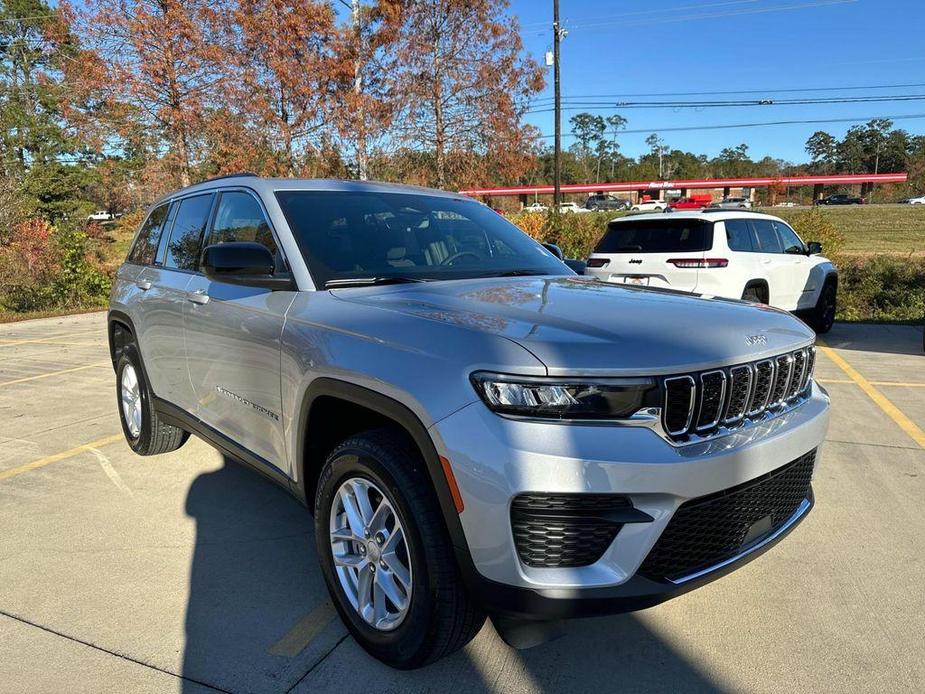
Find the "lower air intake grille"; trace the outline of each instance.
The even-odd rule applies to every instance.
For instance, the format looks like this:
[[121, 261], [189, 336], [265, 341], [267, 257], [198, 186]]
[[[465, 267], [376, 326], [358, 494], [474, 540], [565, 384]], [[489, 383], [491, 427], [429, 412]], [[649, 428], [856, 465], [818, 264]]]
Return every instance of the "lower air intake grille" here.
[[601, 516], [614, 511], [633, 507], [627, 497], [605, 494], [551, 494], [529, 493], [513, 498], [511, 509], [511, 522], [516, 549], [522, 562], [530, 567], [577, 567], [590, 565], [597, 562], [613, 541], [622, 525]]
[[809, 494], [816, 452], [814, 450], [773, 472], [741, 485], [711, 495], [690, 500], [680, 506], [640, 568], [639, 573], [650, 578], [675, 580], [716, 565], [740, 553], [778, 529], [790, 519]]

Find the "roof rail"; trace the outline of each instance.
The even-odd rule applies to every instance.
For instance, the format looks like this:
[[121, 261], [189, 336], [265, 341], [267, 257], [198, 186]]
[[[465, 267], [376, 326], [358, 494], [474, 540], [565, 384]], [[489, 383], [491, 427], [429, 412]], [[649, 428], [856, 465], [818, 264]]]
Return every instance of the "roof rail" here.
[[241, 177], [257, 177], [257, 174], [250, 172], [238, 172], [220, 176], [209, 178], [199, 182], [200, 183], [206, 183], [225, 179]]

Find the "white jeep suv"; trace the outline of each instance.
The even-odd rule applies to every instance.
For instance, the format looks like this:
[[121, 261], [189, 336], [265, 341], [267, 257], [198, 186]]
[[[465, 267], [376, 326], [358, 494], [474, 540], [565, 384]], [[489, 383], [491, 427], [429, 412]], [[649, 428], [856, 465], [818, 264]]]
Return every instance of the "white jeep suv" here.
[[835, 265], [821, 255], [821, 245], [815, 242], [805, 243], [787, 223], [776, 217], [753, 212], [712, 211], [631, 216], [611, 221], [587, 262], [587, 273], [607, 282], [665, 288], [706, 295], [744, 299], [767, 304], [796, 313], [820, 333], [828, 332], [834, 323], [838, 279]]

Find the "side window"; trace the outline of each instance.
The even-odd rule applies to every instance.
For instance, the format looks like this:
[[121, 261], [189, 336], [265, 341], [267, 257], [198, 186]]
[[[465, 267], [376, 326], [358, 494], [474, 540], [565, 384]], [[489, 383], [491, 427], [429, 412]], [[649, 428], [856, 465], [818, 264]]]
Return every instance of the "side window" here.
[[750, 252], [754, 251], [752, 231], [747, 219], [729, 219], [725, 221], [725, 226], [728, 246], [731, 251], [737, 251]]
[[185, 270], [196, 270], [198, 266], [202, 237], [208, 218], [214, 196], [213, 194], [205, 194], [184, 199], [180, 201], [173, 228], [167, 248], [165, 266]]
[[757, 243], [756, 251], [763, 253], [774, 253], [778, 254], [783, 253], [783, 248], [779, 237], [771, 220], [762, 220], [752, 219], [751, 223], [754, 229]]
[[806, 253], [805, 246], [793, 230], [785, 224], [778, 222], [772, 222], [782, 242], [783, 248], [783, 252], [787, 254], [797, 254], [801, 255]]
[[215, 218], [207, 245], [244, 241], [256, 242], [267, 248], [277, 261], [277, 270], [281, 270], [282, 260], [270, 227], [257, 200], [250, 194], [240, 191], [229, 191], [221, 194]]
[[128, 262], [144, 265], [154, 264], [158, 247], [165, 224], [170, 203], [165, 203], [155, 208], [149, 215], [139, 231], [128, 257]]

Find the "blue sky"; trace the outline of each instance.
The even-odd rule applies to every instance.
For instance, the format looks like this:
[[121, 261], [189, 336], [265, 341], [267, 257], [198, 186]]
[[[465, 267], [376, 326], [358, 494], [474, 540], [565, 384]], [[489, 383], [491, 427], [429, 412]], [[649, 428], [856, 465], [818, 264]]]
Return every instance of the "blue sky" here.
[[[560, 0], [560, 18], [569, 35], [562, 41], [562, 97], [767, 89], [767, 93], [677, 97], [627, 97], [622, 100], [704, 100], [806, 98], [853, 96], [925, 95], [925, 2], [919, 0], [666, 0], [647, 3], [624, 0]], [[619, 113], [628, 119], [627, 128], [646, 132], [619, 136], [622, 153], [632, 157], [647, 149], [644, 137], [660, 128], [773, 121], [925, 114], [924, 100], [901, 102], [676, 109], [664, 108], [594, 110], [599, 114]], [[832, 123], [660, 133], [669, 146], [715, 156], [722, 148], [745, 142], [753, 159], [768, 155], [796, 162], [805, 161], [804, 142], [818, 128], [841, 136], [852, 123]], [[542, 62], [545, 51], [552, 48], [552, 0], [511, 0], [511, 12], [519, 17], [525, 49]], [[920, 87], [783, 93], [770, 90], [905, 84], [920, 83]], [[553, 113], [532, 113], [527, 118], [545, 134], [553, 133]], [[925, 118], [896, 121], [894, 126], [925, 134]], [[542, 96], [553, 96], [551, 68]], [[563, 132], [569, 131], [568, 117], [578, 111], [563, 111]], [[565, 137], [563, 147], [573, 141]]]

